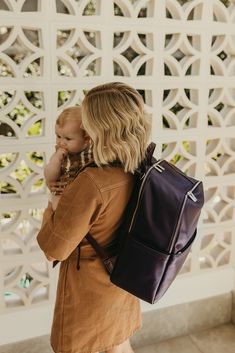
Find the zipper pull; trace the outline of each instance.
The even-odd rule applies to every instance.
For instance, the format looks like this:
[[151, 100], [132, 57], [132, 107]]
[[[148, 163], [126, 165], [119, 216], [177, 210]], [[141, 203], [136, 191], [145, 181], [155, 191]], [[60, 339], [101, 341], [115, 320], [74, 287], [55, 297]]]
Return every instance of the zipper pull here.
[[198, 201], [196, 197], [195, 196], [192, 191], [189, 191], [187, 194], [193, 202], [197, 202]]
[[155, 165], [154, 167], [158, 172], [162, 173], [165, 169], [163, 166], [159, 165]]

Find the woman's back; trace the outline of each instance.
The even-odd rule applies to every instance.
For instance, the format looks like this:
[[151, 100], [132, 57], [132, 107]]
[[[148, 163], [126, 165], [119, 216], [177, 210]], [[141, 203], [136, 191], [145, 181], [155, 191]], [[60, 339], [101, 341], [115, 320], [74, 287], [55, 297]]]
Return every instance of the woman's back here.
[[[85, 229], [90, 227], [89, 231], [101, 245], [106, 245], [112, 241], [119, 226], [122, 221], [124, 212], [133, 188], [133, 174], [125, 173], [122, 168], [109, 167], [101, 168], [87, 168], [81, 172], [61, 198], [56, 214], [57, 227], [53, 234], [49, 233], [50, 224], [43, 228], [38, 235], [39, 245], [47, 252], [56, 257], [66, 258], [61, 264], [54, 318], [51, 337], [51, 344], [56, 353], [64, 351], [71, 353], [84, 352], [82, 351], [93, 352], [116, 345], [122, 342], [141, 326], [139, 300], [111, 283], [100, 259], [92, 248], [84, 239], [81, 243], [80, 254], [80, 269], [77, 271], [77, 260], [78, 254], [76, 246], [84, 236]], [[90, 342], [90, 332], [95, 332], [96, 340]], [[64, 211], [60, 214], [61, 210], [67, 210], [66, 215]], [[71, 222], [74, 226], [71, 232]]]

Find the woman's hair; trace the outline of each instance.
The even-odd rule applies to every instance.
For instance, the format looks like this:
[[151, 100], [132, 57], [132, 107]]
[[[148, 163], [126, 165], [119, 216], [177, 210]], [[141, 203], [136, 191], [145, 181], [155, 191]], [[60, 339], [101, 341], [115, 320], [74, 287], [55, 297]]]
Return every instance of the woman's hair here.
[[83, 126], [93, 142], [93, 148], [94, 162], [99, 166], [108, 164], [114, 161], [121, 162], [126, 172], [134, 172], [145, 156], [150, 128], [150, 123], [144, 111], [144, 103], [140, 94], [133, 88], [123, 83], [115, 82], [97, 86], [90, 90], [85, 97], [82, 104], [82, 116]]
[[63, 110], [56, 120], [56, 124], [62, 126], [64, 125], [67, 120], [76, 120], [80, 123], [82, 122], [81, 113], [81, 107], [77, 106], [73, 106], [75, 107], [69, 107]]

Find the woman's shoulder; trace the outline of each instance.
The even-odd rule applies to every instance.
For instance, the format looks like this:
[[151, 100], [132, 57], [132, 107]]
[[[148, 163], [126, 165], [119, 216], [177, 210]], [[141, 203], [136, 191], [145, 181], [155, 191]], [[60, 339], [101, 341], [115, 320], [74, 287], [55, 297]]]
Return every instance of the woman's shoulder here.
[[130, 184], [130, 186], [133, 182], [133, 175], [130, 173], [126, 173], [122, 168], [112, 167], [105, 167], [101, 168], [97, 167], [87, 167], [85, 170], [80, 173], [80, 177], [85, 177], [88, 179], [97, 186], [99, 190], [103, 191], [107, 189], [120, 187], [123, 185]]

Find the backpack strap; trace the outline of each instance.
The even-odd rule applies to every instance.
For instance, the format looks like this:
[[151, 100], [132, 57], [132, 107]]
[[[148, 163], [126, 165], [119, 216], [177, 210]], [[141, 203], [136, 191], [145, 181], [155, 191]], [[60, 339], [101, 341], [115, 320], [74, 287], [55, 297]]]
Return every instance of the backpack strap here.
[[106, 270], [109, 275], [111, 274], [114, 266], [115, 258], [117, 254], [118, 250], [117, 251], [118, 247], [116, 243], [112, 243], [110, 244], [106, 247], [101, 247], [93, 236], [89, 233], [85, 237], [89, 243], [93, 248], [102, 261]]
[[145, 174], [145, 173], [149, 166], [151, 166], [155, 161], [153, 155], [156, 145], [155, 143], [151, 142], [148, 146], [146, 152], [145, 157], [136, 170], [135, 170], [134, 174], [140, 177], [140, 179], [142, 175]]

